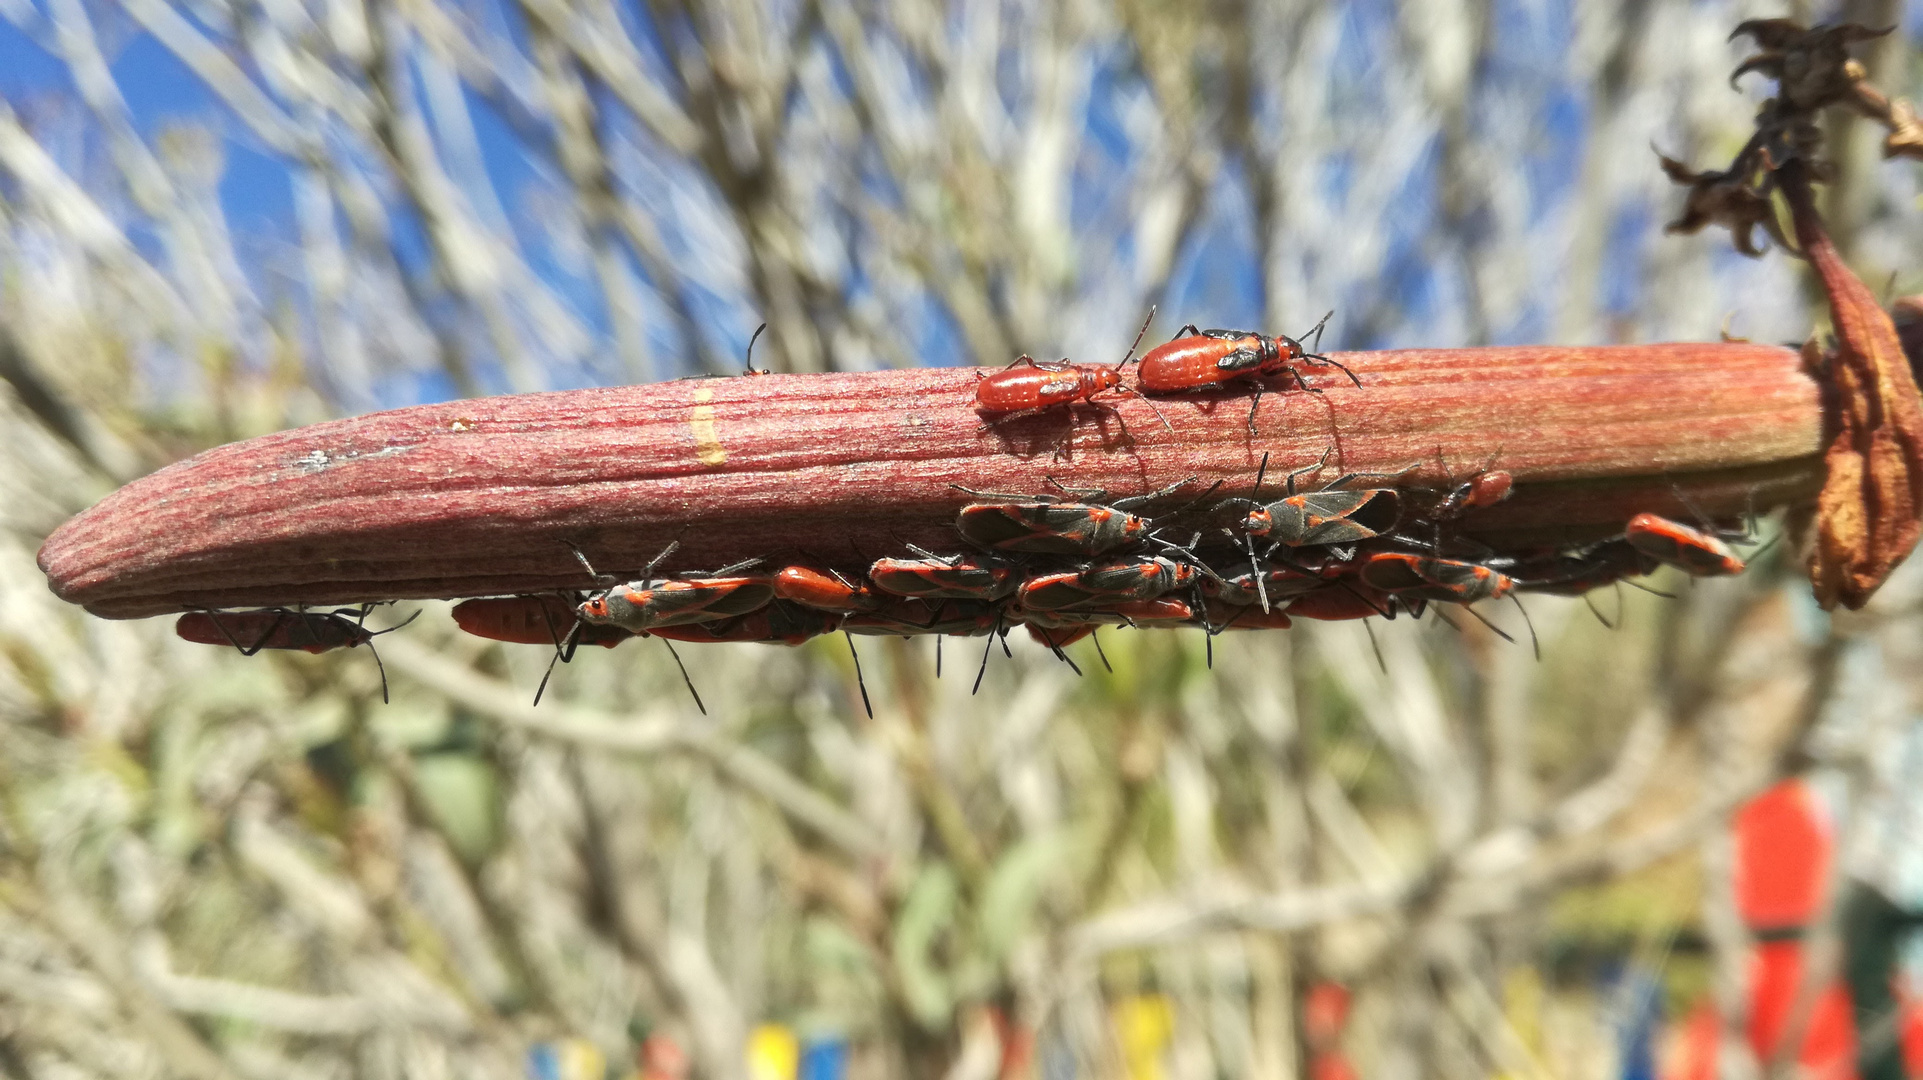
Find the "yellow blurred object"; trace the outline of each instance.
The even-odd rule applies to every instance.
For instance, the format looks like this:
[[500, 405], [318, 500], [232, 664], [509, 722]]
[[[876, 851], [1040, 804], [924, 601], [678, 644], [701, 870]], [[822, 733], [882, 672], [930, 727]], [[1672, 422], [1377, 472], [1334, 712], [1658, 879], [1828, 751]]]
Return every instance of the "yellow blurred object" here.
[[757, 1027], [751, 1032], [748, 1042], [747, 1063], [750, 1080], [796, 1080], [799, 1057], [799, 1043], [793, 1032], [785, 1026], [776, 1024], [765, 1024]]
[[1128, 1080], [1162, 1080], [1165, 1074], [1163, 1059], [1174, 1032], [1175, 1016], [1172, 1004], [1164, 994], [1148, 994], [1121, 999], [1112, 1008], [1112, 1020], [1123, 1055]]
[[530, 1080], [604, 1080], [607, 1074], [607, 1060], [599, 1048], [586, 1040], [570, 1038], [538, 1044], [530, 1049], [527, 1062], [527, 1074]]

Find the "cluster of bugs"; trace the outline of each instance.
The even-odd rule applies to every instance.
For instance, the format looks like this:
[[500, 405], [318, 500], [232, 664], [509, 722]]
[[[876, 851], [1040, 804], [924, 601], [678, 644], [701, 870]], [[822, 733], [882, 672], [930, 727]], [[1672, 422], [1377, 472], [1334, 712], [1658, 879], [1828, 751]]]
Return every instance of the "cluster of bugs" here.
[[[975, 688], [997, 641], [1019, 626], [1072, 666], [1065, 647], [1110, 626], [1194, 626], [1210, 633], [1289, 627], [1293, 621], [1417, 617], [1453, 604], [1508, 637], [1470, 606], [1482, 601], [1512, 599], [1527, 591], [1575, 596], [1670, 565], [1696, 577], [1739, 574], [1745, 566], [1724, 535], [1645, 512], [1632, 517], [1618, 536], [1582, 546], [1497, 553], [1458, 533], [1463, 516], [1509, 497], [1515, 479], [1488, 466], [1439, 492], [1397, 486], [1415, 466], [1390, 474], [1343, 473], [1323, 483], [1334, 448], [1318, 461], [1290, 472], [1264, 497], [1270, 456], [1263, 454], [1248, 497], [1216, 498], [1221, 482], [1183, 498], [1195, 476], [1141, 496], [1111, 500], [1101, 491], [1003, 495], [954, 486], [973, 499], [958, 509], [951, 551], [913, 547], [860, 567], [750, 560], [703, 573], [655, 574], [680, 545], [676, 540], [627, 581], [598, 573], [578, 548], [573, 553], [596, 583], [592, 590], [471, 599], [453, 609], [460, 629], [491, 640], [551, 646], [556, 663], [570, 661], [581, 644], [613, 647], [638, 636], [674, 643], [757, 642], [795, 645], [825, 634], [886, 635], [988, 636]], [[979, 410], [999, 417], [1087, 402], [1106, 391], [1157, 396], [1253, 380], [1258, 401], [1270, 377], [1285, 377], [1309, 392], [1305, 365], [1333, 366], [1361, 385], [1347, 368], [1292, 338], [1190, 326], [1140, 359], [1138, 387], [1126, 387], [1121, 376], [1143, 334], [1115, 366], [1032, 361], [1028, 356], [980, 379], [975, 391]], [[325, 612], [283, 608], [184, 614], [176, 626], [180, 637], [255, 654], [264, 649], [322, 652], [374, 643], [365, 621], [374, 604]], [[698, 706], [706, 710], [677, 652], [675, 659]]]
[[[1126, 355], [1115, 365], [1073, 363], [1067, 360], [1038, 361], [1025, 354], [1003, 369], [983, 376], [975, 388], [978, 410], [1001, 418], [1088, 402], [1108, 390], [1144, 398], [1166, 429], [1169, 424], [1149, 399], [1153, 395], [1175, 395], [1245, 384], [1254, 387], [1247, 424], [1251, 437], [1257, 434], [1255, 420], [1259, 404], [1273, 377], [1306, 392], [1321, 393], [1304, 378], [1310, 365], [1337, 368], [1360, 389], [1361, 381], [1348, 367], [1293, 338], [1231, 329], [1199, 329], [1193, 324], [1184, 325], [1173, 339], [1146, 352], [1138, 363], [1136, 388], [1126, 385], [1123, 373], [1154, 316], [1153, 308]], [[1330, 312], [1304, 337], [1319, 342]]]

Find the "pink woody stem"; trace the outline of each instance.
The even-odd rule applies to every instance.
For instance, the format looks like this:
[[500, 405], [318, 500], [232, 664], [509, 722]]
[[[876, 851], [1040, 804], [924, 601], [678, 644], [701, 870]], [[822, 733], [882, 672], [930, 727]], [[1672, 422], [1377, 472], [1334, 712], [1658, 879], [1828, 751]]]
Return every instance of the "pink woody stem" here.
[[1247, 495], [1265, 451], [1273, 479], [1333, 452], [1324, 483], [1342, 472], [1391, 473], [1413, 466], [1397, 485], [1437, 490], [1485, 466], [1514, 474], [1516, 497], [1467, 520], [1467, 531], [1499, 549], [1588, 540], [1614, 533], [1638, 509], [1689, 516], [1683, 501], [1719, 518], [1809, 500], [1820, 483], [1823, 422], [1819, 393], [1793, 350], [1738, 342], [1573, 348], [1534, 347], [1336, 353], [1364, 382], [1358, 390], [1334, 369], [1310, 375], [1318, 393], [1272, 391], [1261, 398], [1255, 438], [1248, 434], [1249, 388], [1156, 400], [1174, 435], [1131, 396], [985, 424], [974, 403], [975, 368], [743, 377], [459, 401], [329, 422], [216, 448], [130, 484], [66, 524], [45, 543], [39, 560], [57, 594], [105, 617], [139, 617], [190, 608], [496, 595], [590, 585], [568, 545], [577, 545], [603, 573], [633, 572], [678, 537], [683, 543], [663, 570], [709, 569], [744, 558], [803, 559], [857, 569], [912, 542], [940, 551], [960, 550], [953, 513], [971, 497], [950, 485], [1019, 493], [1056, 492], [1050, 480], [1123, 498], [1193, 475], [1227, 495]]

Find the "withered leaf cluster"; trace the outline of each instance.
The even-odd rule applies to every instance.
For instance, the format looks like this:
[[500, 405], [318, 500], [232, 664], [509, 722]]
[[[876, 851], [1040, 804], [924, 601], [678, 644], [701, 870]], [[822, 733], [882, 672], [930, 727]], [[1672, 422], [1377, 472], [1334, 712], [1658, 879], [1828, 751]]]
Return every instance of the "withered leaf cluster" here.
[[[1923, 529], [1923, 405], [1891, 319], [1838, 253], [1816, 208], [1810, 184], [1827, 178], [1818, 113], [1828, 107], [1850, 108], [1888, 128], [1885, 156], [1923, 157], [1923, 131], [1909, 102], [1891, 99], [1868, 84], [1863, 66], [1848, 55], [1849, 46], [1890, 33], [1848, 23], [1807, 28], [1788, 19], [1746, 20], [1731, 37], [1750, 36], [1761, 50], [1736, 67], [1731, 82], [1753, 71], [1777, 80], [1777, 92], [1759, 109], [1755, 132], [1726, 170], [1697, 172], [1665, 156], [1661, 165], [1673, 180], [1690, 188], [1683, 213], [1666, 231], [1691, 234], [1712, 223], [1730, 228], [1738, 250], [1755, 257], [1754, 229], [1761, 225], [1780, 246], [1800, 250], [1818, 273], [1830, 302], [1836, 345], [1824, 356], [1812, 347], [1812, 374], [1829, 386], [1829, 445], [1807, 570], [1822, 606], [1862, 607], [1911, 551]], [[1784, 236], [1772, 198], [1782, 193], [1797, 237], [1793, 247]]]
[[1868, 83], [1863, 66], [1847, 54], [1849, 46], [1889, 34], [1894, 28], [1874, 29], [1854, 24], [1836, 24], [1807, 28], [1787, 18], [1743, 21], [1730, 36], [1754, 39], [1760, 51], [1744, 60], [1731, 75], [1732, 84], [1746, 74], [1759, 73], [1778, 81], [1777, 93], [1765, 102], [1757, 114], [1755, 133], [1725, 170], [1694, 171], [1685, 163], [1660, 155], [1663, 169], [1673, 181], [1690, 189], [1681, 215], [1666, 227], [1668, 233], [1692, 234], [1713, 223], [1730, 228], [1737, 248], [1752, 257], [1761, 255], [1753, 230], [1760, 225], [1780, 247], [1792, 247], [1780, 226], [1772, 201], [1781, 168], [1792, 161], [1801, 162], [1815, 180], [1826, 180], [1831, 169], [1820, 157], [1822, 134], [1816, 118], [1825, 107], [1847, 107], [1887, 128], [1884, 156], [1923, 157], [1923, 127], [1908, 100], [1890, 98]]

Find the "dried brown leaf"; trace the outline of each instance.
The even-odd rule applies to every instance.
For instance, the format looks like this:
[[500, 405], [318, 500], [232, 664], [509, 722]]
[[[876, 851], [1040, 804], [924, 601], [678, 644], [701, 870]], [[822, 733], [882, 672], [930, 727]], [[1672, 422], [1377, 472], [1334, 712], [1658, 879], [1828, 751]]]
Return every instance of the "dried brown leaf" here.
[[1694, 172], [1684, 163], [1658, 153], [1664, 171], [1675, 182], [1689, 187], [1682, 215], [1664, 227], [1667, 234], [1693, 234], [1710, 225], [1723, 225], [1732, 232], [1737, 249], [1756, 258], [1764, 252], [1754, 242], [1754, 229], [1759, 225], [1782, 246], [1789, 247], [1781, 234], [1770, 198], [1750, 187], [1747, 177], [1733, 172]]
[[1848, 268], [1826, 233], [1800, 168], [1785, 169], [1783, 183], [1794, 211], [1799, 241], [1823, 282], [1829, 299], [1837, 342], [1822, 371], [1833, 395], [1830, 404], [1834, 429], [1826, 455], [1827, 477], [1818, 502], [1815, 539], [1808, 562], [1817, 598], [1824, 607], [1860, 608], [1913, 549], [1923, 528], [1923, 405], [1894, 323], [1867, 286]]

